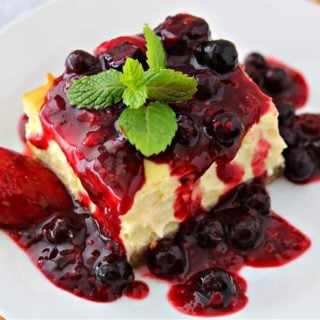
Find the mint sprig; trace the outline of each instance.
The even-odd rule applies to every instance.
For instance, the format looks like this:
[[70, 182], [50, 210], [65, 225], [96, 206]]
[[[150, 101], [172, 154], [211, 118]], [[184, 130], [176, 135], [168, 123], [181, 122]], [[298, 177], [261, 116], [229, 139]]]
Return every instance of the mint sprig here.
[[[122, 100], [126, 107], [122, 112], [118, 120], [118, 125], [131, 144], [135, 146], [143, 155], [150, 156], [164, 151], [174, 138], [177, 128], [177, 119], [175, 113], [168, 103], [182, 103], [192, 98], [197, 89], [197, 83], [194, 78], [175, 70], [166, 68], [166, 55], [161, 41], [147, 24], [144, 28], [147, 49], [146, 53], [149, 70], [145, 71], [139, 61], [128, 57], [122, 71], [108, 70], [95, 75], [86, 76], [74, 81], [67, 94], [71, 104], [78, 108], [101, 109], [108, 107]], [[145, 104], [150, 101], [148, 105]]]
[[136, 109], [126, 108], [121, 114], [118, 123], [127, 138], [143, 155], [148, 156], [164, 151], [171, 142], [177, 129], [177, 121], [175, 113], [170, 106], [161, 102], [152, 102], [147, 106]]
[[147, 46], [146, 57], [147, 55], [147, 62], [150, 69], [154, 69], [165, 68], [166, 66], [166, 54], [161, 41], [155, 34], [151, 28], [146, 24], [144, 28], [144, 35], [146, 40]]
[[99, 109], [110, 106], [121, 101], [124, 92], [126, 87], [125, 86], [120, 79], [121, 72], [115, 70], [109, 70], [98, 74], [94, 76], [86, 77], [81, 78], [75, 81], [68, 91], [68, 97], [71, 103], [79, 108], [88, 107], [95, 109]]
[[148, 98], [150, 99], [164, 101], [170, 103], [181, 103], [191, 99], [195, 93], [197, 89], [196, 85], [196, 81], [194, 78], [175, 70], [171, 69], [161, 69], [157, 70], [148, 70], [144, 75], [144, 82], [147, 89]]

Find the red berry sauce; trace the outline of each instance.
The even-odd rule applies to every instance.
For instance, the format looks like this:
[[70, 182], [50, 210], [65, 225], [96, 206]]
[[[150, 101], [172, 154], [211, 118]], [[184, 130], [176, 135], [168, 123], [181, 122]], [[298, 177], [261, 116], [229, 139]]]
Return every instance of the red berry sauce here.
[[108, 237], [101, 235], [99, 226], [90, 213], [73, 202], [63, 185], [53, 173], [34, 160], [6, 149], [0, 148], [0, 227], [4, 228], [7, 232], [29, 256], [33, 262], [49, 280], [59, 287], [79, 296], [93, 301], [108, 302], [119, 298], [125, 289], [127, 296], [139, 299], [146, 297], [148, 293], [148, 287], [141, 282], [135, 282], [132, 268], [127, 262], [124, 247]]
[[245, 65], [245, 70], [252, 79], [260, 87], [263, 92], [272, 97], [273, 101], [276, 105], [285, 105], [289, 104], [294, 106], [297, 108], [303, 107], [306, 103], [308, 99], [309, 91], [307, 83], [304, 77], [300, 72], [285, 64], [271, 57], [264, 58], [260, 53], [251, 53], [246, 57], [244, 67]]
[[273, 100], [276, 105], [285, 104], [291, 104], [299, 108], [304, 106], [308, 100], [309, 92], [308, 86], [305, 78], [300, 72], [272, 57], [267, 57], [267, 60], [270, 67], [281, 68], [287, 71], [291, 78], [291, 83], [288, 88], [288, 89], [278, 94], [269, 94], [273, 99]]
[[[245, 60], [245, 70], [253, 80], [260, 86], [261, 90], [272, 96], [273, 99], [279, 112], [279, 130], [288, 147], [284, 150], [283, 155], [285, 159], [285, 169], [284, 173], [287, 178], [295, 183], [303, 184], [309, 182], [319, 181], [320, 177], [320, 114], [312, 114], [308, 113], [300, 114], [296, 114], [296, 109], [303, 106], [306, 102], [308, 97], [308, 87], [304, 78], [301, 73], [282, 63], [272, 58], [264, 58], [260, 53], [250, 53]], [[259, 176], [258, 171], [254, 175]]]
[[141, 282], [135, 282], [132, 267], [128, 264], [123, 247], [109, 238], [101, 235], [98, 224], [87, 211], [78, 206], [72, 211], [55, 213], [40, 223], [26, 229], [18, 230], [12, 230], [8, 233], [29, 256], [33, 262], [53, 284], [78, 296], [97, 302], [108, 302], [116, 300], [123, 295], [137, 299], [145, 298], [148, 294], [148, 286]]
[[293, 260], [306, 251], [310, 245], [310, 240], [303, 234], [283, 219], [274, 213], [270, 212], [270, 200], [262, 180], [254, 180], [248, 184], [241, 184], [224, 196], [210, 212], [201, 214], [194, 218], [188, 219], [182, 223], [178, 232], [173, 240], [163, 239], [151, 245], [148, 254], [148, 264], [150, 272], [155, 276], [167, 281], [171, 284], [168, 295], [169, 299], [173, 306], [183, 313], [202, 316], [223, 315], [239, 310], [246, 305], [248, 299], [245, 294], [246, 290], [246, 283], [238, 274], [242, 267], [247, 265], [255, 267], [274, 267], [283, 265]]

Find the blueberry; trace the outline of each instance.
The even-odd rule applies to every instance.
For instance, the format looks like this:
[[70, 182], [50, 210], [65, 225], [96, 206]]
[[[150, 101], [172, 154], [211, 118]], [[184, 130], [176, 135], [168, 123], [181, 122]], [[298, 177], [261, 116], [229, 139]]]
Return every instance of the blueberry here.
[[320, 115], [318, 114], [314, 114], [306, 113], [297, 117], [297, 123], [304, 134], [309, 136], [313, 138], [317, 135], [320, 135]]
[[309, 180], [313, 175], [316, 168], [314, 161], [311, 156], [306, 150], [297, 148], [289, 148], [284, 152], [285, 160], [285, 169], [284, 173], [287, 178], [295, 182], [303, 182]]
[[255, 68], [259, 69], [263, 69], [267, 67], [267, 63], [265, 59], [261, 54], [254, 52], [250, 54], [245, 58], [245, 64], [247, 64], [252, 66]]
[[195, 293], [200, 299], [202, 303], [206, 306], [211, 306], [215, 308], [225, 308], [229, 306], [233, 297], [236, 295], [237, 290], [236, 285], [233, 278], [230, 274], [223, 270], [219, 268], [215, 267], [201, 272], [197, 276], [196, 289]]
[[281, 68], [275, 67], [276, 68], [271, 68], [266, 71], [264, 81], [266, 89], [271, 93], [276, 94], [280, 93], [287, 89], [291, 86], [292, 82], [292, 79], [289, 73], [285, 70]]
[[258, 183], [252, 182], [246, 186], [243, 198], [245, 205], [248, 209], [252, 209], [263, 216], [265, 216], [269, 214], [270, 210], [270, 197], [264, 185], [264, 184], [257, 182]]
[[186, 14], [178, 14], [176, 15], [167, 17], [165, 21], [156, 28], [155, 31], [160, 37], [163, 43], [166, 50], [171, 54], [177, 54], [179, 55], [185, 53], [189, 46], [192, 46], [200, 42], [208, 40], [210, 32], [208, 25], [205, 20], [201, 18]]
[[211, 137], [215, 139], [221, 144], [225, 146], [230, 146], [234, 145], [236, 141], [240, 138], [244, 130], [243, 125], [241, 121], [237, 115], [231, 112], [225, 112], [216, 115], [210, 122], [206, 127], [206, 131]]
[[197, 242], [198, 245], [203, 248], [212, 248], [216, 246], [223, 241], [224, 237], [224, 229], [222, 225], [219, 221], [212, 218], [205, 218], [200, 221], [200, 222], [195, 231], [195, 235]]
[[285, 127], [280, 127], [280, 131], [279, 129], [280, 134], [285, 141], [287, 145], [293, 147], [291, 146], [296, 146], [299, 140], [299, 136], [297, 132], [291, 128], [287, 127], [283, 126]]
[[66, 217], [59, 216], [54, 218], [50, 221], [50, 222], [44, 225], [42, 229], [43, 230], [43, 234], [46, 240], [51, 243], [55, 244], [59, 244], [64, 243], [75, 237], [74, 232], [69, 226], [68, 218]]
[[245, 71], [252, 80], [254, 82], [260, 87], [263, 85], [263, 75], [260, 70], [251, 65], [245, 65]]
[[320, 140], [314, 140], [316, 141], [312, 141], [310, 145], [310, 150], [314, 157], [314, 158], [316, 161], [318, 165], [319, 168], [320, 164]]
[[183, 144], [187, 144], [192, 145], [198, 135], [198, 131], [195, 126], [193, 120], [188, 116], [183, 114], [179, 116], [178, 121], [178, 128], [177, 137], [179, 142]]
[[199, 100], [207, 100], [217, 95], [219, 91], [221, 88], [221, 84], [219, 79], [212, 71], [208, 70], [200, 70], [202, 71], [197, 71], [195, 75], [194, 75], [197, 81], [197, 91], [195, 97]]
[[145, 68], [146, 61], [145, 54], [135, 45], [129, 42], [123, 42], [113, 47], [110, 51], [99, 56], [99, 59], [103, 70], [106, 70], [110, 68], [121, 70], [127, 58], [131, 58], [136, 59], [141, 62]]
[[123, 258], [119, 256], [111, 261], [107, 261], [111, 259], [106, 258], [106, 259], [99, 260], [95, 266], [95, 272], [97, 277], [102, 283], [111, 287], [114, 292], [120, 292], [126, 287], [129, 282], [133, 281], [134, 277], [132, 268], [130, 264]]
[[230, 221], [230, 225], [228, 227], [228, 241], [230, 245], [237, 249], [242, 250], [246, 250], [252, 248], [256, 246], [257, 242], [261, 235], [261, 226], [259, 222], [256, 218], [251, 216], [247, 214], [240, 214], [234, 217], [235, 218]]
[[291, 126], [292, 123], [295, 115], [295, 109], [293, 106], [289, 105], [278, 105], [277, 107], [279, 114], [278, 121], [279, 119], [279, 126]]
[[173, 278], [184, 272], [186, 266], [187, 260], [186, 255], [183, 249], [179, 245], [172, 243], [172, 241], [168, 239], [164, 238], [155, 242], [151, 244], [149, 249], [147, 253], [147, 261], [149, 269], [152, 273], [158, 276], [165, 278]]
[[207, 66], [213, 70], [217, 72], [222, 74], [227, 73], [233, 70], [238, 64], [238, 54], [234, 44], [232, 42], [225, 40], [214, 40], [205, 42], [196, 47], [194, 54], [198, 63], [201, 65]]
[[74, 73], [78, 75], [87, 74], [97, 72], [99, 71], [99, 63], [98, 59], [89, 53], [85, 51], [80, 50], [76, 50], [72, 52], [71, 52], [66, 59], [65, 64], [67, 74], [68, 73]]

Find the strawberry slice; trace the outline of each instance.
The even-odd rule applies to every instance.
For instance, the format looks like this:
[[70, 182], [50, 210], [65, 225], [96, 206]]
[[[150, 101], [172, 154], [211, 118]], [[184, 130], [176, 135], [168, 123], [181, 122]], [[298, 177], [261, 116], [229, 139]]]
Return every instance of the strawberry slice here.
[[5, 227], [14, 228], [23, 228], [57, 211], [61, 212], [69, 210], [73, 208], [73, 203], [71, 198], [63, 185], [53, 173], [33, 159], [6, 149], [0, 147], [0, 225]]

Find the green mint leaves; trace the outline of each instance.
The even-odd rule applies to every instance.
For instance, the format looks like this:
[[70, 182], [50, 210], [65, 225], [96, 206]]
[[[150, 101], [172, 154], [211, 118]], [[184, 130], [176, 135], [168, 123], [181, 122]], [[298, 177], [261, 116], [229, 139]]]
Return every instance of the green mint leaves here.
[[149, 99], [164, 101], [170, 103], [181, 103], [191, 99], [195, 93], [197, 89], [197, 83], [195, 79], [186, 75], [181, 72], [170, 69], [156, 69], [154, 70], [149, 70], [145, 73], [144, 80], [147, 90]]
[[165, 150], [170, 144], [175, 135], [177, 128], [177, 119], [175, 113], [167, 103], [182, 103], [192, 98], [197, 89], [197, 83], [194, 78], [175, 70], [166, 68], [166, 55], [162, 43], [149, 26], [145, 24], [144, 31], [147, 49], [146, 54], [149, 68], [146, 72], [139, 61], [128, 57], [122, 71], [108, 70], [95, 75], [86, 76], [74, 81], [67, 94], [71, 104], [79, 108], [103, 109], [121, 101], [127, 106], [122, 112], [118, 120], [119, 127], [130, 142], [145, 156], [155, 155]]
[[148, 156], [164, 151], [171, 142], [177, 129], [177, 122], [175, 112], [167, 104], [160, 102], [152, 102], [146, 107], [136, 109], [126, 108], [122, 113], [119, 119], [118, 124], [128, 139], [143, 155]]
[[155, 34], [151, 28], [147, 25], [145, 25], [144, 30], [144, 35], [146, 40], [147, 46], [147, 53], [146, 51], [147, 58], [147, 62], [150, 69], [156, 69], [165, 68], [166, 66], [166, 55], [161, 41]]
[[93, 76], [80, 78], [80, 79], [75, 81], [74, 83], [68, 91], [68, 97], [71, 103], [79, 108], [88, 107], [95, 109], [100, 109], [106, 106], [110, 106], [116, 103], [121, 101], [124, 92], [126, 87], [124, 85], [120, 80], [121, 72], [114, 70], [109, 70]]

